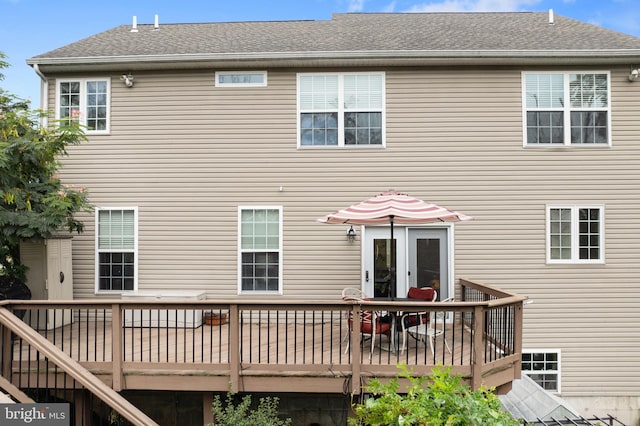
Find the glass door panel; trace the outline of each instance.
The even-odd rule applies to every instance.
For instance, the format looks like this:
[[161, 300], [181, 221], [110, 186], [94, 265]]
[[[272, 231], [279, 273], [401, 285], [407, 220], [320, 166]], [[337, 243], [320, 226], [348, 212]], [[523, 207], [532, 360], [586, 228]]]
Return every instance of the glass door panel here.
[[[391, 259], [392, 253], [392, 242], [390, 238], [390, 228], [382, 226], [373, 226], [364, 228], [363, 235], [363, 258], [362, 267], [363, 289], [368, 297], [405, 297], [407, 289], [406, 254], [406, 227], [394, 227], [394, 245], [395, 261]], [[392, 280], [392, 264], [395, 269], [395, 286]]]
[[409, 285], [413, 287], [432, 287], [438, 292], [438, 300], [443, 300], [449, 297], [450, 292], [449, 285], [449, 264], [448, 229], [410, 229], [408, 232], [408, 253], [409, 263], [407, 272]]
[[[373, 293], [374, 297], [379, 297], [388, 296], [395, 297], [396, 290], [392, 284], [392, 275], [395, 271], [395, 263], [392, 258], [392, 253], [393, 253], [390, 239], [379, 239], [375, 238], [373, 242], [374, 272], [373, 277], [374, 281], [373, 286], [374, 291]], [[395, 239], [392, 243], [395, 244]]]

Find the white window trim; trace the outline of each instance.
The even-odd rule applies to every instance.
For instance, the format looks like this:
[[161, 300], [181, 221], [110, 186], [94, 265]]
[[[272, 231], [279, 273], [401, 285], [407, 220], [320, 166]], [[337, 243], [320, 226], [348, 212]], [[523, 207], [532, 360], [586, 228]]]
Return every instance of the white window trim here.
[[[546, 255], [548, 264], [605, 264], [605, 210], [604, 205], [588, 204], [555, 204], [546, 206]], [[601, 213], [600, 216], [600, 259], [579, 259], [579, 234], [578, 230], [579, 224], [579, 209], [599, 209]], [[571, 222], [572, 254], [571, 259], [551, 259], [551, 246], [550, 223], [550, 211], [553, 209], [571, 209], [572, 218]]]
[[[297, 73], [296, 92], [296, 106], [297, 110], [296, 123], [297, 145], [298, 149], [378, 149], [386, 147], [386, 76], [385, 72], [368, 72], [321, 72]], [[300, 101], [300, 76], [312, 76], [314, 75], [333, 75], [338, 76], [339, 81], [338, 86], [338, 140], [338, 145], [309, 146], [301, 144], [300, 119], [301, 114]], [[344, 75], [366, 75], [380, 75], [382, 78], [382, 97], [381, 120], [382, 143], [379, 145], [345, 145], [344, 140], [344, 115], [345, 111], [344, 104]], [[316, 112], [326, 112], [326, 110], [320, 110]]]
[[[126, 294], [138, 291], [138, 206], [127, 206], [121, 207], [115, 206], [113, 207], [95, 207], [95, 230], [94, 234], [95, 244], [94, 254], [95, 258], [95, 262], [94, 266], [95, 270], [95, 279], [94, 294]], [[101, 290], [99, 283], [99, 211], [108, 211], [109, 210], [133, 210], [134, 214], [134, 286], [133, 290]]]
[[[267, 87], [267, 71], [216, 71], [215, 74], [215, 87]], [[223, 75], [263, 75], [263, 81], [259, 83], [226, 83], [220, 82], [220, 76]]]
[[[577, 148], [603, 148], [612, 146], [611, 89], [611, 75], [610, 71], [596, 70], [577, 70], [573, 71], [523, 71], [521, 74], [522, 121], [523, 143], [523, 147], [528, 148], [560, 148], [564, 147]], [[528, 74], [563, 74], [563, 88], [565, 96], [565, 105], [563, 108], [540, 108], [544, 110], [564, 111], [564, 144], [528, 144], [527, 137], [527, 112], [529, 111], [527, 106], [525, 76]], [[608, 100], [606, 108], [588, 108], [584, 109], [576, 108], [571, 108], [570, 103], [566, 101], [569, 97], [570, 89], [569, 74], [607, 74], [607, 86]], [[571, 130], [570, 111], [581, 111], [582, 110], [607, 111], [607, 144], [571, 144]]]
[[110, 128], [111, 96], [111, 79], [108, 77], [97, 77], [93, 78], [76, 78], [58, 79], [56, 82], [56, 89], [55, 116], [57, 120], [61, 120], [60, 113], [60, 83], [81, 82], [80, 103], [80, 124], [86, 126], [87, 113], [86, 96], [86, 83], [92, 81], [104, 81], [107, 85], [107, 102], [106, 125], [105, 130], [92, 130], [85, 128], [84, 130], [86, 134], [110, 134]]
[[561, 354], [561, 349], [523, 349], [522, 354], [554, 353], [557, 354], [557, 360], [558, 370], [524, 370], [524, 367], [521, 371], [522, 374], [548, 374], [553, 373], [557, 374], [557, 390], [553, 391], [547, 391], [556, 394], [561, 394]]
[[[237, 261], [237, 295], [259, 295], [261, 294], [278, 295], [283, 295], [283, 222], [283, 207], [278, 205], [243, 205], [238, 207], [237, 220]], [[256, 210], [278, 210], [279, 214], [279, 227], [278, 268], [279, 266], [278, 274], [279, 278], [278, 291], [242, 291], [242, 255], [243, 251], [241, 245], [241, 231], [242, 222], [241, 217], [242, 211], [247, 209]]]

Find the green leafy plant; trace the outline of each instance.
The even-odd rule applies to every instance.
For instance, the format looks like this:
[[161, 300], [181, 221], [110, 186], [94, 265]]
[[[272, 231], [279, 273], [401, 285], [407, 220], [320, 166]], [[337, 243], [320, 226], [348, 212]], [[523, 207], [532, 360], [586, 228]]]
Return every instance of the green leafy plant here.
[[[40, 119], [46, 113], [30, 110], [28, 101], [22, 100], [0, 89], [0, 273], [25, 281], [25, 268], [20, 264], [19, 247], [20, 239], [43, 240], [65, 229], [70, 232], [82, 232], [85, 224], [75, 218], [75, 214], [81, 211], [92, 211], [84, 188], [64, 185], [57, 175], [61, 157], [67, 154], [67, 147], [87, 140], [83, 130], [76, 120], [65, 120], [49, 128], [40, 127]], [[0, 70], [8, 64], [1, 60], [4, 56], [0, 52]]]
[[[462, 381], [462, 377], [451, 374], [450, 369], [435, 368], [430, 377], [413, 377], [406, 366], [400, 366], [399, 376], [385, 384], [374, 378], [365, 390], [374, 396], [361, 403], [353, 406], [356, 417], [349, 419], [349, 425], [444, 426], [515, 426], [520, 424], [511, 414], [502, 410], [498, 397], [493, 393], [493, 389], [482, 388], [474, 391]], [[409, 383], [405, 394], [400, 394], [399, 378], [405, 378]]]
[[229, 392], [226, 397], [226, 402], [224, 403], [219, 395], [214, 396], [213, 406], [212, 410], [214, 415], [215, 422], [206, 426], [287, 426], [291, 424], [291, 419], [289, 418], [283, 420], [278, 415], [279, 398], [275, 397], [270, 397], [260, 398], [257, 407], [252, 407], [251, 395], [245, 395], [236, 406], [234, 403], [235, 398], [233, 394]]

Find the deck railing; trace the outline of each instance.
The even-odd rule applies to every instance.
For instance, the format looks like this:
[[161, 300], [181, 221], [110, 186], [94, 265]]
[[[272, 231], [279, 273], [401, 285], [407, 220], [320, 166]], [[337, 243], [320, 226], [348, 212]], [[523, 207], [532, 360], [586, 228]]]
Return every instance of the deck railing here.
[[[365, 301], [361, 302], [279, 300], [176, 301], [164, 300], [26, 301], [3, 301], [4, 308], [20, 312], [24, 322], [30, 325], [54, 346], [99, 377], [116, 391], [127, 389], [158, 389], [215, 391], [359, 393], [370, 377], [387, 378], [397, 376], [399, 364], [406, 364], [417, 375], [428, 375], [435, 365], [451, 366], [453, 372], [463, 375], [476, 388], [482, 385], [504, 387], [520, 375], [522, 304], [525, 298], [461, 278], [461, 300], [450, 302]], [[349, 331], [349, 316], [358, 317], [360, 310], [374, 310], [389, 313], [418, 310], [431, 311], [434, 324], [442, 333], [430, 343], [408, 338], [407, 348], [403, 350], [401, 332], [396, 338], [380, 337], [372, 353], [368, 342], [361, 339], [358, 323]], [[10, 333], [4, 333], [1, 352], [5, 358], [3, 377], [23, 389], [48, 379], [47, 386], [55, 386], [55, 374], [31, 369], [36, 351], [19, 336], [9, 340]]]

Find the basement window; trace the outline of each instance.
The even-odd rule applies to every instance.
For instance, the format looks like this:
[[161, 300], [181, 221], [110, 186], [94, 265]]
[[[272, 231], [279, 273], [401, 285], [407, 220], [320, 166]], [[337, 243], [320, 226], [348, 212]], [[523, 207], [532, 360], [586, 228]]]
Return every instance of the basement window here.
[[560, 350], [523, 350], [522, 357], [522, 373], [527, 375], [545, 390], [555, 393], [560, 393]]

